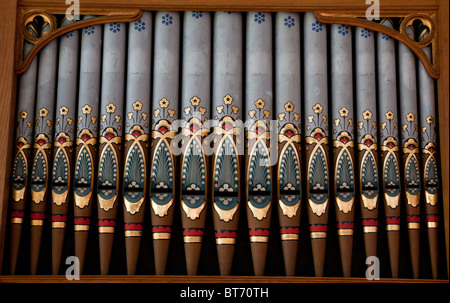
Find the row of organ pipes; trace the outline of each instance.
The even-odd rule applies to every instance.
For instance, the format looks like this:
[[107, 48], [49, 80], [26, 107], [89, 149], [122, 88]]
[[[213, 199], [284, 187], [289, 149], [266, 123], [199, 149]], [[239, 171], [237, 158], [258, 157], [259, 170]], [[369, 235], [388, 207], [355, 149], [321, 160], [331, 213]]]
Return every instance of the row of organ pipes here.
[[[424, 203], [433, 277], [437, 278], [438, 176], [434, 82], [408, 47], [386, 35], [361, 28], [337, 24], [325, 25], [316, 20], [313, 13], [209, 12], [145, 12], [138, 21], [90, 26], [70, 32], [48, 43], [33, 60], [28, 70], [21, 75], [18, 93], [16, 136], [12, 175], [10, 272], [15, 273], [23, 223], [30, 224], [30, 274], [36, 274], [44, 222], [51, 219], [52, 273], [59, 273], [67, 220], [68, 208], [73, 206], [76, 255], [83, 266], [93, 207], [97, 207], [101, 275], [108, 274], [118, 209], [123, 206], [127, 269], [129, 274], [135, 274], [145, 212], [150, 213], [156, 274], [164, 275], [171, 236], [175, 203], [180, 205], [187, 273], [193, 275], [197, 273], [207, 207], [212, 210], [220, 274], [229, 276], [234, 255], [239, 214], [246, 208], [254, 275], [264, 275], [272, 209], [277, 208], [286, 275], [294, 275], [298, 246], [301, 203], [306, 203], [315, 275], [323, 276], [329, 207], [335, 208], [343, 276], [351, 276], [354, 223], [363, 225], [366, 256], [377, 256], [378, 209], [384, 208], [392, 277], [398, 277], [400, 220], [406, 220], [414, 278], [419, 276], [420, 203]], [[44, 23], [41, 30], [35, 25], [27, 29], [35, 36], [45, 35], [50, 26]], [[354, 222], [355, 203], [361, 204], [361, 222]], [[400, 218], [401, 196], [405, 200], [406, 218]], [[387, 27], [395, 27], [392, 20], [384, 19], [380, 22]], [[33, 45], [25, 41], [24, 54], [28, 53]], [[45, 213], [46, 203], [51, 203], [51, 216]], [[60, 26], [72, 24], [73, 20], [65, 18]], [[26, 203], [30, 204], [30, 215], [24, 216]], [[212, 144], [215, 152], [207, 154], [206, 147]], [[409, 34], [419, 36], [409, 28]], [[424, 49], [430, 57], [430, 47]]]

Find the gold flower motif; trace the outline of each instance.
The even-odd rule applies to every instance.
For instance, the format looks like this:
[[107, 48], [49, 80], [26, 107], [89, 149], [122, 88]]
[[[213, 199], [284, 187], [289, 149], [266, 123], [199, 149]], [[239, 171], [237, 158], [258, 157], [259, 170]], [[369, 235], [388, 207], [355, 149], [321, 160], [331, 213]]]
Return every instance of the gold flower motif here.
[[309, 115], [307, 118], [310, 124], [311, 122], [312, 124], [313, 119], [314, 121], [314, 116], [313, 115]]
[[362, 121], [357, 123], [359, 129], [362, 129], [363, 127], [363, 122]]
[[261, 99], [259, 99], [254, 103], [257, 109], [261, 109], [264, 108], [265, 104], [265, 102]]
[[142, 113], [141, 115], [144, 121], [147, 120], [148, 114], [146, 113]]
[[86, 115], [89, 115], [91, 113], [92, 109], [89, 105], [84, 105], [82, 108], [82, 113]]
[[291, 101], [288, 101], [284, 106], [284, 107], [287, 112], [291, 112], [293, 111], [295, 107]]
[[170, 102], [171, 101], [167, 100], [164, 96], [159, 102], [160, 107], [163, 108], [167, 108], [169, 106]]
[[387, 124], [384, 122], [380, 124], [381, 129], [385, 130], [383, 129], [385, 129]]
[[227, 95], [223, 97], [223, 100], [224, 104], [229, 105], [232, 103], [233, 99], [228, 93]]
[[69, 118], [67, 118], [67, 123], [70, 125], [72, 125], [73, 121], [73, 119]]
[[155, 118], [159, 116], [160, 110], [161, 109], [155, 109], [153, 113]]
[[190, 107], [186, 107], [185, 109], [184, 107], [184, 111], [185, 115], [189, 115], [191, 110], [191, 108]]
[[68, 114], [69, 110], [67, 107], [63, 106], [58, 110], [60, 111], [60, 115], [62, 116], [66, 116]]
[[107, 113], [111, 114], [115, 112], [116, 108], [116, 107], [113, 103], [109, 103], [106, 107]]
[[55, 123], [55, 125], [59, 125], [60, 119], [61, 118], [56, 118]]
[[196, 96], [195, 96], [190, 99], [190, 103], [194, 106], [198, 106], [199, 105], [201, 101], [200, 98], [199, 98]]
[[20, 118], [22, 119], [26, 119], [28, 114], [24, 109], [20, 114]]
[[396, 122], [393, 123], [394, 129], [397, 129], [398, 126]]
[[353, 119], [348, 119], [348, 121], [351, 128], [353, 125]]
[[406, 120], [409, 122], [411, 122], [415, 121], [415, 115], [412, 113], [408, 113], [406, 116]]
[[232, 106], [232, 110], [234, 114], [237, 114], [239, 110], [239, 107], [237, 106]]
[[222, 104], [221, 106], [217, 106], [216, 109], [217, 113], [221, 114], [223, 111], [224, 107]]
[[143, 104], [138, 100], [136, 101], [132, 104], [134, 110], [138, 111], [142, 110]]
[[422, 127], [422, 131], [423, 133], [426, 132], [427, 128], [426, 127]]
[[116, 122], [120, 122], [121, 118], [121, 116], [119, 115], [115, 115], [115, 120]]
[[393, 120], [394, 118], [394, 114], [390, 109], [389, 111], [385, 113], [385, 116], [387, 120]]
[[269, 118], [271, 114], [270, 111], [266, 110], [265, 109], [263, 113], [266, 118]]
[[319, 104], [315, 104], [317, 105], [314, 105], [312, 109], [313, 109], [314, 113], [318, 114], [322, 113], [323, 109], [323, 107]]
[[128, 119], [131, 120], [133, 116], [133, 113], [131, 112], [130, 111], [127, 115]]
[[284, 113], [279, 113], [278, 115], [278, 119], [281, 121], [283, 121], [285, 117], [286, 114]]
[[101, 120], [102, 122], [106, 122], [106, 115], [102, 115], [101, 118]]
[[402, 125], [401, 129], [402, 127], [402, 131], [407, 131], [405, 130], [409, 127], [407, 126], [409, 125], [406, 124]]
[[375, 121], [373, 121], [372, 124], [373, 129], [376, 129], [377, 127], [377, 125]]
[[298, 122], [300, 119], [300, 114], [296, 113], [293, 114], [294, 120]]
[[202, 116], [204, 116], [207, 110], [205, 107], [200, 107], [199, 110]]
[[250, 117], [250, 118], [254, 118], [255, 114], [256, 114], [256, 110], [250, 110], [252, 111], [248, 111], [250, 112], [248, 113]]
[[322, 118], [324, 123], [328, 122], [327, 121], [327, 116], [323, 116]]
[[175, 113], [175, 110], [171, 109], [168, 110], [169, 117], [172, 117], [170, 118], [174, 117]]
[[430, 124], [434, 123], [434, 119], [431, 115], [427, 117], [426, 120], [427, 123]]
[[46, 120], [46, 122], [49, 128], [50, 126], [51, 128], [52, 122], [53, 121], [47, 120]]
[[372, 119], [372, 117], [373, 115], [371, 111], [367, 109], [368, 110], [366, 110], [362, 113], [363, 119], [368, 120]]
[[82, 120], [84, 119], [82, 118], [84, 117], [80, 116], [78, 118], [78, 124], [81, 124]]
[[27, 125], [30, 129], [32, 126], [32, 122], [27, 122]]
[[39, 111], [39, 116], [42, 117], [46, 117], [48, 114], [48, 110], [45, 108], [41, 108]]
[[334, 122], [334, 124], [336, 127], [339, 126], [340, 123], [340, 119], [335, 119]]
[[343, 117], [347, 117], [349, 113], [349, 111], [346, 107], [342, 107], [339, 111], [340, 116]]

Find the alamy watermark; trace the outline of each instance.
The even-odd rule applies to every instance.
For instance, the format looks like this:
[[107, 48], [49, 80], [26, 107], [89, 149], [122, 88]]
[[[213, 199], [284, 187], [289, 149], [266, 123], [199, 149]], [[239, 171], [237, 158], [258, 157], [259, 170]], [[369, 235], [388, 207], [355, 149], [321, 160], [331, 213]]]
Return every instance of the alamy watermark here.
[[65, 264], [68, 265], [69, 265], [66, 270], [65, 273], [66, 279], [71, 281], [72, 280], [80, 280], [80, 262], [78, 257], [74, 256], [70, 256], [66, 258]]
[[367, 280], [380, 280], [380, 261], [378, 257], [374, 256], [368, 256], [366, 260], [366, 265], [368, 265], [368, 267], [366, 270], [365, 276]]
[[69, 5], [69, 6], [66, 10], [66, 18], [74, 20], [80, 20], [80, 5], [79, 0], [65, 0], [65, 3]]
[[370, 21], [376, 20], [380, 20], [380, 1], [378, 0], [366, 0], [366, 4], [371, 5], [367, 8], [366, 13], [366, 19]]

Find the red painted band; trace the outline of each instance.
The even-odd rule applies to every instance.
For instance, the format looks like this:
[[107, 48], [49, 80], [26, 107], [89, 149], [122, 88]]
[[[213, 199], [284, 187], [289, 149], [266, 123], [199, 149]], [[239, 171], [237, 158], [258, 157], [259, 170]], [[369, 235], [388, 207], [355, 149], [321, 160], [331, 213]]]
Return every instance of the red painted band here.
[[234, 231], [216, 231], [215, 233], [215, 237], [218, 238], [235, 238], [237, 237], [237, 233]]
[[33, 220], [44, 220], [45, 217], [45, 213], [41, 213], [37, 212], [35, 213], [31, 213], [30, 218]]
[[124, 228], [124, 230], [141, 230], [143, 229], [143, 225], [138, 223], [125, 223]]
[[269, 236], [269, 229], [264, 229], [260, 228], [262, 229], [249, 229], [249, 235], [252, 236]]
[[105, 227], [103, 226], [110, 227], [115, 227], [116, 223], [116, 221], [111, 219], [110, 220], [108, 219], [103, 219], [105, 220], [100, 219], [98, 222], [98, 226], [101, 227]]
[[311, 233], [312, 232], [327, 232], [327, 225], [324, 225], [319, 224], [315, 225], [310, 225], [309, 229]]
[[183, 236], [203, 236], [204, 232], [203, 229], [184, 229], [183, 232]]

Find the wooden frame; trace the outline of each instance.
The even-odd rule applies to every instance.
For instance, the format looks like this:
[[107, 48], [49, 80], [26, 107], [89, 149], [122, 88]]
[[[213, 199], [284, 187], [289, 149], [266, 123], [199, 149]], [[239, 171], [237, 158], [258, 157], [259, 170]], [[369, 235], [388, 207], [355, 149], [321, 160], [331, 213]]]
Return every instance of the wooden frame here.
[[[21, 52], [19, 40], [23, 15], [35, 9], [46, 11], [52, 14], [64, 14], [68, 6], [63, 0], [1, 0], [0, 5], [0, 14], [2, 21], [0, 27], [0, 107], [0, 137], [2, 141], [0, 148], [0, 272], [2, 263], [9, 198], [10, 175], [14, 128], [17, 78], [16, 71], [21, 71], [17, 64], [17, 54]], [[110, 21], [112, 15], [120, 20], [126, 15], [137, 18], [141, 10], [197, 10], [212, 11], [216, 10], [259, 11], [315, 11], [317, 17], [325, 17], [331, 14], [350, 16], [364, 16], [367, 6], [364, 1], [350, 0], [342, 0], [338, 2], [331, 0], [285, 0], [281, 1], [235, 0], [194, 0], [190, 1], [180, 0], [167, 1], [149, 0], [132, 0], [125, 3], [121, 0], [84, 0], [80, 5], [80, 14], [93, 13], [110, 16], [104, 19]], [[449, 2], [445, 0], [388, 0], [380, 2], [381, 16], [405, 16], [405, 14], [424, 14], [434, 17], [436, 31], [434, 53], [436, 57], [434, 75], [437, 79], [437, 90], [439, 113], [440, 152], [444, 217], [446, 241], [447, 273], [449, 260], [449, 144], [449, 51], [448, 47], [449, 35]], [[287, 278], [253, 277], [249, 278], [237, 277], [215, 278], [198, 276], [189, 278], [189, 282], [346, 282], [353, 283], [364, 279], [353, 278], [345, 279], [309, 278], [301, 277]], [[0, 282], [65, 282], [65, 278], [46, 277], [0, 276]], [[114, 276], [114, 282], [156, 282], [155, 276], [144, 276], [130, 280], [128, 276]], [[158, 277], [158, 282], [185, 282], [184, 277]], [[89, 277], [85, 281], [94, 282], [112, 281], [111, 277]], [[388, 279], [392, 282], [416, 282], [419, 280], [394, 280]], [[63, 31], [53, 33], [55, 37]], [[317, 15], [319, 11], [323, 15]]]

